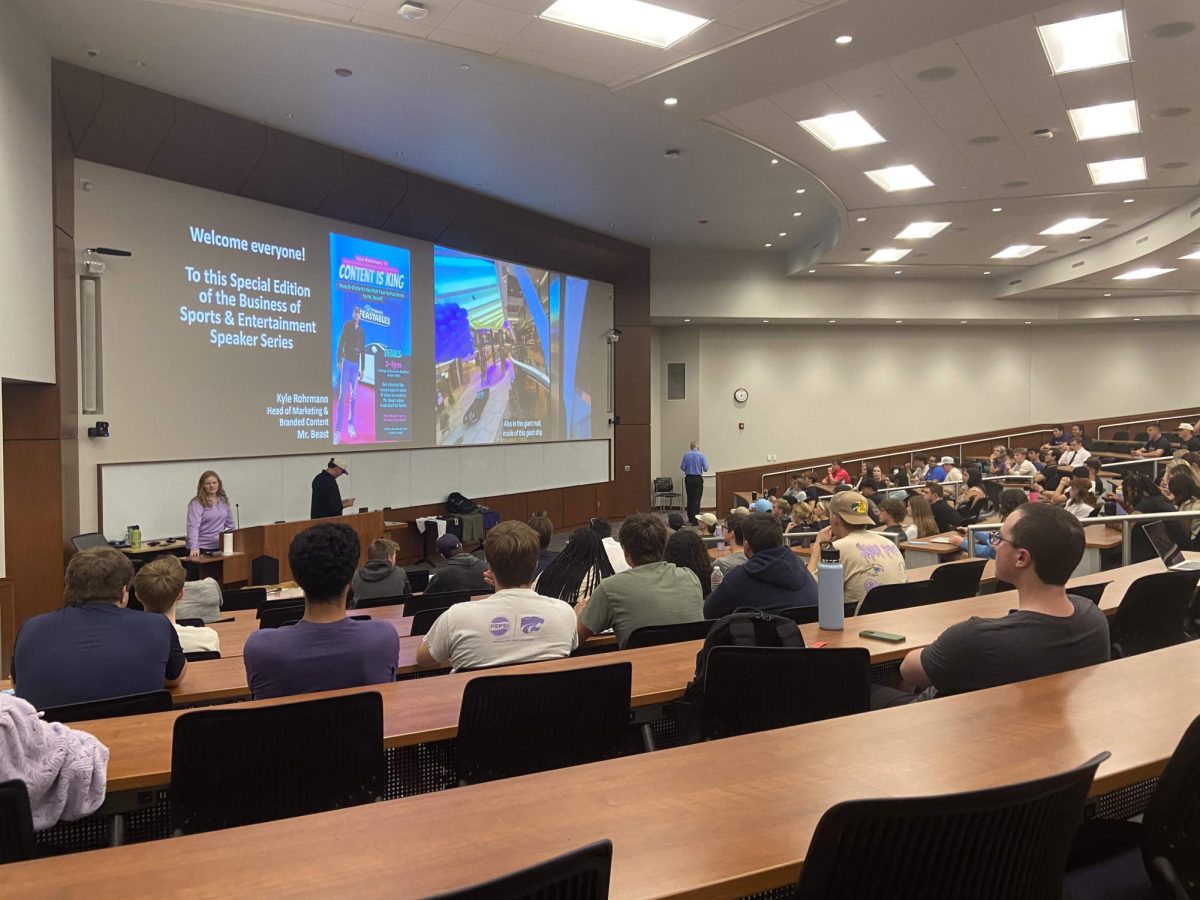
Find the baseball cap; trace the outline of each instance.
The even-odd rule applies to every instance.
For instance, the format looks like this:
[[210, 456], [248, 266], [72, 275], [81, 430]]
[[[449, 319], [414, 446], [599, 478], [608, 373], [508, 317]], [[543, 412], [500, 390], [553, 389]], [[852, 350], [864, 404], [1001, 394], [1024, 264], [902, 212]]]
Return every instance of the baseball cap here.
[[697, 520], [703, 523], [711, 528], [716, 526], [718, 521], [717, 517], [711, 513], [703, 513], [697, 516]]
[[440, 536], [436, 542], [436, 548], [438, 552], [444, 555], [452, 552], [456, 549], [461, 546], [461, 541], [455, 534], [447, 533]]
[[750, 515], [751, 510], [747, 506], [738, 506], [730, 510], [729, 515], [733, 517]]
[[756, 512], [770, 512], [772, 508], [771, 502], [765, 498], [758, 498], [752, 505], [752, 509]]
[[943, 456], [939, 461], [939, 465], [952, 465], [954, 462], [954, 458], [949, 456]]
[[1179, 425], [1177, 430], [1183, 430], [1194, 431], [1195, 430], [1192, 424], [1185, 422], [1181, 422]]
[[349, 474], [349, 470], [345, 460], [343, 457], [336, 456], [330, 459], [330, 465], [338, 467]]
[[853, 491], [848, 491], [833, 495], [829, 501], [828, 507], [830, 515], [837, 515], [849, 524], [862, 525], [873, 525], [874, 523], [868, 513], [868, 503], [862, 495]]

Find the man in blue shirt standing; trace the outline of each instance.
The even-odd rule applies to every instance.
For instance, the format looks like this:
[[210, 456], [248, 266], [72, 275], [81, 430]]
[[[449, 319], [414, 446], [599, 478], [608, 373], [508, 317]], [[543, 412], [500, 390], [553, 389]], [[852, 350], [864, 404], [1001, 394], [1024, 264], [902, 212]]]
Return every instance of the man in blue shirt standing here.
[[700, 452], [696, 442], [691, 442], [689, 451], [684, 454], [681, 464], [681, 470], [684, 474], [684, 484], [687, 500], [687, 511], [689, 524], [696, 525], [700, 508], [703, 485], [702, 475], [708, 471], [708, 465], [705, 455]]

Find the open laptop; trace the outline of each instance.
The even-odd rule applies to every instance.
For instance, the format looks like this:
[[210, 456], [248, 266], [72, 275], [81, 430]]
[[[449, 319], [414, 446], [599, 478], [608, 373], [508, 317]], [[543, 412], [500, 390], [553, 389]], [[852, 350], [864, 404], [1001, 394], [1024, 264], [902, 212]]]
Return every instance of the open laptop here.
[[1141, 525], [1143, 530], [1160, 557], [1169, 570], [1176, 571], [1200, 571], [1200, 561], [1187, 561], [1178, 547], [1169, 537], [1164, 524], [1160, 521]]

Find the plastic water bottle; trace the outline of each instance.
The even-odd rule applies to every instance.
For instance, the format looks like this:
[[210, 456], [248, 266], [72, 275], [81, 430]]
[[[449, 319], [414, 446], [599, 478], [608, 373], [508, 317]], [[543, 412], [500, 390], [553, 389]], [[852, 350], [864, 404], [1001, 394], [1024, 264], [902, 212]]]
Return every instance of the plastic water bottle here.
[[844, 593], [843, 568], [840, 558], [840, 552], [829, 542], [822, 542], [820, 549], [820, 560], [818, 568], [818, 614], [819, 628], [825, 630], [844, 630]]
[[717, 548], [720, 552], [725, 549], [724, 533], [721, 525], [717, 525], [715, 529], [715, 535], [717, 538]]

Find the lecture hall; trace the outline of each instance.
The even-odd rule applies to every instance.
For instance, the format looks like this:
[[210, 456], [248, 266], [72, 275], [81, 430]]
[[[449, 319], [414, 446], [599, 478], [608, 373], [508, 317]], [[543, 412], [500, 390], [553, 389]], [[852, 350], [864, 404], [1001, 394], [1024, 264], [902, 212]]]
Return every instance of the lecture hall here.
[[623, 898], [1200, 898], [1200, 169], [1200, 4], [1178, 0], [0, 0], [0, 893], [14, 897], [324, 896], [536, 900]]

